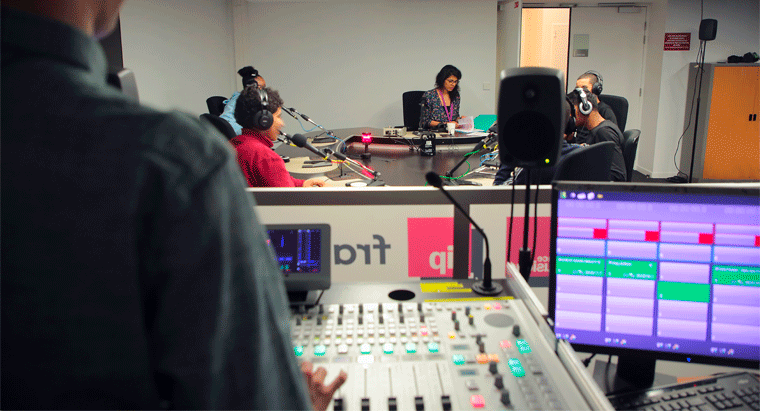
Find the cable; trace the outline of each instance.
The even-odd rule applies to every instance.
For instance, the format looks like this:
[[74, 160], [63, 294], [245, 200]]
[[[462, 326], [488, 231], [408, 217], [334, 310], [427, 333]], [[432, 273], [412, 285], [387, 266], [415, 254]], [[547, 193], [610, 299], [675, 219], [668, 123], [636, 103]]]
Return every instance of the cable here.
[[537, 211], [538, 200], [539, 190], [539, 185], [537, 181], [535, 193], [533, 224], [534, 222], [533, 233], [533, 238], [531, 258], [531, 263], [535, 260], [536, 248], [537, 226], [537, 222], [538, 218]]
[[[694, 105], [695, 97], [698, 93], [697, 86], [697, 81], [698, 77], [702, 77], [704, 72], [704, 64], [706, 45], [706, 41], [700, 41], [696, 61], [698, 65], [698, 71], [695, 76], [694, 81], [694, 92], [691, 100], [689, 114], [689, 118], [687, 122], [687, 125], [678, 140], [676, 150], [673, 157], [674, 166], [676, 167], [677, 171], [676, 176], [667, 178], [666, 181], [671, 182], [683, 182], [681, 175], [689, 176], [681, 170], [679, 165], [676, 160], [678, 153], [680, 149], [682, 140], [691, 125], [692, 116], [694, 109]], [[700, 13], [700, 24], [704, 17], [704, 0], [701, 0]], [[692, 144], [696, 144], [695, 140]]]
[[512, 233], [513, 229], [512, 225], [514, 213], [514, 204], [515, 190], [515, 186], [513, 183], [512, 186], [510, 204], [510, 214], [508, 239], [507, 248], [507, 262], [510, 262], [511, 258]]
[[592, 359], [595, 357], [596, 353], [592, 353], [592, 355], [582, 361], [585, 367], [588, 367], [590, 363], [591, 359]]

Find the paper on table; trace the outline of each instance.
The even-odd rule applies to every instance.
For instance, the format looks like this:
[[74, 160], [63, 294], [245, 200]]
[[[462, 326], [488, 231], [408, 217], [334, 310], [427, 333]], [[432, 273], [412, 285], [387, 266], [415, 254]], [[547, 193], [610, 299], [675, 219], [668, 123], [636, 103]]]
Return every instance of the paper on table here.
[[474, 117], [470, 116], [466, 116], [457, 120], [457, 121], [459, 125], [457, 129], [457, 131], [468, 132], [470, 132], [474, 130]]

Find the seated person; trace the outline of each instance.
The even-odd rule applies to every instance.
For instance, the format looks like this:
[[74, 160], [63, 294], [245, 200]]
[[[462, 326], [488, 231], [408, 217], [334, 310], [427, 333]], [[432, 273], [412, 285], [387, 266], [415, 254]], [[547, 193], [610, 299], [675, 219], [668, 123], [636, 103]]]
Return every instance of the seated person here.
[[624, 137], [617, 125], [601, 116], [598, 110], [598, 100], [596, 96], [590, 93], [584, 88], [577, 88], [566, 96], [575, 107], [576, 127], [580, 128], [584, 127], [589, 130], [589, 137], [585, 144], [592, 145], [600, 142], [611, 141], [615, 143], [615, 148], [611, 168], [611, 177], [613, 181], [626, 181], [627, 172], [623, 155], [623, 147]]
[[[566, 124], [563, 137], [560, 143], [560, 158], [553, 166], [532, 170], [530, 174], [530, 184], [551, 184], [556, 173], [559, 163], [565, 155], [581, 146], [578, 144], [571, 144], [567, 142], [569, 136], [571, 136], [576, 129], [576, 122], [573, 113], [572, 105], [566, 96], [563, 106], [565, 111]], [[523, 168], [501, 164], [501, 165], [495, 176], [493, 185], [526, 185], [527, 174]]]
[[235, 112], [235, 118], [242, 127], [242, 134], [230, 140], [237, 152], [237, 160], [250, 187], [301, 187], [324, 186], [324, 182], [317, 179], [300, 180], [291, 176], [286, 169], [283, 159], [272, 150], [273, 144], [277, 139], [284, 124], [281, 117], [282, 112], [281, 107], [283, 102], [277, 91], [267, 88], [260, 88], [251, 86], [244, 89], [237, 100]]
[[452, 123], [457, 124], [457, 120], [460, 118], [459, 113], [460, 105], [459, 82], [462, 77], [461, 71], [452, 65], [445, 65], [437, 75], [435, 81], [435, 88], [424, 93], [421, 102], [422, 106], [419, 127], [420, 130], [426, 130], [440, 127], [445, 123]]
[[[598, 107], [599, 114], [605, 119], [610, 121], [618, 125], [616, 117], [611, 107], [597, 98], [601, 94], [603, 89], [603, 82], [600, 73], [593, 71], [587, 71], [578, 78], [576, 82], [576, 88], [584, 88], [591, 91], [596, 97], [599, 102]], [[579, 144], [586, 143], [589, 136], [589, 130], [583, 127], [576, 130], [574, 141]]]
[[[239, 135], [242, 133], [242, 128], [239, 123], [235, 120], [235, 112], [236, 102], [241, 92], [235, 92], [225, 103], [225, 107], [222, 114], [219, 116], [231, 124], [236, 134]], [[252, 85], [259, 88], [262, 88], [266, 87], [266, 81], [259, 75], [257, 70], [251, 66], [246, 66], [237, 71], [242, 77], [243, 89]]]

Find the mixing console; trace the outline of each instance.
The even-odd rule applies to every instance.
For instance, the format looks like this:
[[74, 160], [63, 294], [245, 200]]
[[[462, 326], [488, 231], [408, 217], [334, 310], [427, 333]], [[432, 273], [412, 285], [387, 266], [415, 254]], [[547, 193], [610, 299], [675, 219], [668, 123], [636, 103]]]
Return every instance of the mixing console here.
[[336, 394], [329, 410], [426, 410], [501, 409], [586, 409], [590, 407], [554, 352], [553, 342], [542, 335], [520, 300], [507, 299], [471, 302], [330, 304], [294, 310], [291, 326], [295, 354], [301, 359], [326, 368], [328, 372], [326, 381], [331, 381], [341, 369], [347, 372], [348, 380]]

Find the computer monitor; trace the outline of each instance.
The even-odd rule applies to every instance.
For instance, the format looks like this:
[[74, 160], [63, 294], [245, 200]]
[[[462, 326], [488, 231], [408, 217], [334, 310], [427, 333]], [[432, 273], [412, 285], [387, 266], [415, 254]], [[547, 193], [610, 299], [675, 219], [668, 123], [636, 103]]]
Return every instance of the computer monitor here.
[[316, 299], [314, 295], [310, 296], [309, 291], [324, 290], [330, 288], [330, 226], [326, 224], [269, 224], [266, 228], [270, 244], [275, 254], [279, 266], [282, 271], [288, 296], [292, 304], [308, 304]]
[[617, 378], [637, 387], [652, 386], [656, 359], [758, 368], [760, 355], [760, 184], [702, 184], [686, 185], [556, 182], [553, 187], [552, 234], [550, 265], [549, 311], [557, 337], [567, 340], [579, 351], [618, 355]]

